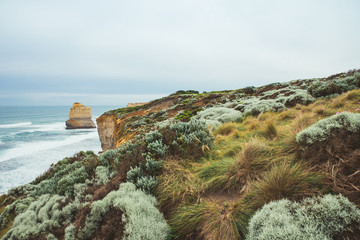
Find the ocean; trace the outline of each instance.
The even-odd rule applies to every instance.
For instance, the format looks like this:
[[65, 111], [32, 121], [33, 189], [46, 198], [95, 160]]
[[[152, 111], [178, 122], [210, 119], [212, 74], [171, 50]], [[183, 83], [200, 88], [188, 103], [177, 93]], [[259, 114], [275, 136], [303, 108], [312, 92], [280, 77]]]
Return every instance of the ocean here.
[[[65, 125], [71, 106], [55, 106], [51, 107], [0, 107], [0, 194], [6, 193], [10, 189], [30, 182], [43, 173], [53, 164], [66, 157], [69, 157], [82, 150], [86, 151], [91, 150], [97, 153], [101, 150], [101, 144], [96, 129], [86, 129], [66, 130]], [[96, 118], [106, 111], [117, 108], [119, 108], [114, 106], [92, 106], [92, 112], [93, 120], [96, 125]]]

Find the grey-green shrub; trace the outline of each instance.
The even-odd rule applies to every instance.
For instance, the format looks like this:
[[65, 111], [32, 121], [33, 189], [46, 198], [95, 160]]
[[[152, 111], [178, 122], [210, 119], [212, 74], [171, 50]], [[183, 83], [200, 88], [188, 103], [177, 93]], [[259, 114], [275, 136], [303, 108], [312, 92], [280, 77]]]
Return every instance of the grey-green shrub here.
[[179, 122], [173, 123], [170, 127], [171, 130], [175, 130], [175, 135], [172, 144], [177, 145], [189, 145], [197, 143], [201, 143], [199, 144], [204, 145], [210, 146], [214, 140], [213, 135], [212, 137], [204, 122], [192, 119], [191, 121], [187, 122]]
[[30, 204], [26, 211], [18, 215], [15, 219], [12, 228], [4, 235], [3, 239], [27, 239], [31, 236], [35, 236], [39, 234], [48, 232], [55, 228], [60, 226], [69, 224], [73, 219], [74, 214], [76, 210], [79, 206], [76, 204], [69, 204], [62, 208], [61, 209], [60, 203], [64, 203], [67, 199], [65, 197], [57, 195], [52, 196], [48, 194], [44, 194], [35, 201]]
[[360, 224], [360, 210], [353, 204], [344, 197], [340, 195], [326, 195], [322, 197], [316, 197], [305, 199], [299, 203], [290, 201], [285, 199], [268, 203], [255, 213], [251, 219], [249, 225], [247, 240], [263, 240], [312, 239], [331, 240], [335, 236], [347, 230], [355, 230], [350, 228], [352, 225], [359, 228]]
[[8, 220], [11, 214], [15, 213], [15, 215], [18, 215], [26, 211], [29, 206], [35, 199], [31, 197], [23, 197], [6, 206], [3, 211], [0, 215], [0, 228], [6, 227], [5, 226], [7, 223], [8, 225]]
[[70, 174], [68, 174], [63, 177], [57, 182], [57, 186], [56, 193], [67, 196], [72, 197], [74, 196], [74, 184], [79, 183], [83, 183], [88, 178], [88, 174], [86, 173], [84, 165], [78, 169], [76, 169]]
[[111, 170], [110, 172], [109, 167], [102, 166], [98, 166], [95, 171], [95, 183], [98, 185], [103, 185], [109, 182], [110, 181], [109, 178], [111, 174]]
[[208, 125], [215, 127], [217, 127], [224, 123], [232, 121], [237, 121], [241, 119], [243, 114], [239, 111], [230, 108], [222, 107], [211, 107], [197, 113], [192, 119], [197, 119], [203, 121]]
[[307, 146], [317, 142], [321, 142], [326, 140], [331, 135], [334, 130], [345, 130], [354, 133], [360, 133], [360, 114], [344, 112], [344, 113], [334, 115], [328, 118], [321, 120], [297, 134], [296, 139], [297, 142], [304, 146]]
[[[77, 239], [88, 239], [100, 226], [103, 216], [112, 208], [120, 210], [123, 212], [122, 220], [125, 224], [124, 229], [124, 235], [123, 239], [134, 240], [142, 239], [157, 240], [167, 239], [169, 232], [169, 227], [162, 215], [156, 207], [156, 199], [152, 196], [146, 194], [140, 190], [136, 190], [135, 185], [131, 183], [124, 183], [120, 185], [119, 190], [110, 192], [104, 199], [94, 202], [91, 207], [91, 213], [86, 217], [85, 226], [77, 234]], [[70, 240], [74, 235], [75, 228], [69, 227], [66, 232]]]
[[344, 78], [339, 78], [329, 81], [314, 81], [308, 88], [308, 92], [313, 96], [318, 98], [319, 97], [323, 97], [334, 94], [337, 94], [359, 88], [360, 86], [360, 73], [356, 72], [353, 76], [348, 76]]

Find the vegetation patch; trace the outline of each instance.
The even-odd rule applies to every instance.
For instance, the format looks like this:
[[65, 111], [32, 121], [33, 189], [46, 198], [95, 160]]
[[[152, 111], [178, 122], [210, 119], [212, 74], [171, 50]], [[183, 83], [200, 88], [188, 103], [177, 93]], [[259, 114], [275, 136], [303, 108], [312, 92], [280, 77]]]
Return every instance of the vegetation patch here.
[[268, 203], [251, 218], [249, 226], [249, 232], [246, 239], [250, 240], [271, 239], [320, 239], [329, 240], [334, 239], [346, 231], [352, 231], [359, 230], [360, 222], [360, 210], [353, 204], [344, 197], [340, 195], [326, 195], [322, 197], [307, 198], [300, 202], [293, 202], [284, 199]]

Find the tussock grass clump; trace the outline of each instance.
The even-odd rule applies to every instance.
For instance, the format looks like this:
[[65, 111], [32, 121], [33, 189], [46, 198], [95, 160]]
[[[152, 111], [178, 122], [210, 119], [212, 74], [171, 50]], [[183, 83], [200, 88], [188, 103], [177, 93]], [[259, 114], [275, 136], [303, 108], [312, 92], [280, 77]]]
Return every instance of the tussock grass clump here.
[[285, 153], [290, 153], [290, 154], [299, 152], [300, 150], [300, 146], [296, 139], [297, 134], [315, 122], [317, 118], [311, 113], [305, 112], [307, 113], [301, 113], [296, 117], [294, 118], [290, 124], [283, 127], [282, 130], [279, 135], [281, 136], [281, 141], [284, 154]]
[[265, 156], [268, 150], [264, 142], [263, 142], [257, 138], [253, 138], [247, 142], [242, 144], [242, 149], [238, 155], [233, 158], [226, 158], [216, 161], [211, 161], [206, 164], [198, 171], [197, 176], [204, 181], [205, 188], [208, 190], [214, 190], [219, 189], [224, 190], [228, 190], [232, 188], [240, 188], [242, 192], [246, 190], [251, 179], [253, 179], [264, 169], [268, 162], [265, 158]]
[[304, 197], [313, 195], [314, 193], [319, 192], [323, 178], [320, 174], [313, 172], [307, 169], [300, 163], [291, 163], [284, 161], [285, 162], [280, 162], [273, 166], [269, 171], [265, 172], [262, 178], [257, 181], [254, 181], [251, 185], [251, 189], [249, 193], [255, 205], [261, 206], [266, 203], [284, 198], [293, 199], [300, 199]]
[[229, 122], [222, 125], [215, 130], [214, 133], [216, 135], [221, 134], [219, 135], [227, 136], [232, 135], [238, 132], [239, 132], [237, 128], [239, 126], [235, 123], [233, 122]]
[[159, 202], [160, 208], [164, 211], [171, 209], [180, 204], [198, 201], [201, 197], [202, 187], [202, 183], [196, 177], [191, 168], [191, 165], [176, 159], [166, 159], [164, 162], [164, 169], [163, 174], [158, 177], [158, 183], [157, 187], [155, 191], [155, 195]]
[[209, 239], [214, 240], [219, 239], [226, 240], [241, 239], [245, 236], [247, 223], [249, 216], [249, 212], [243, 202], [241, 202], [234, 204], [207, 202], [184, 206], [179, 209], [169, 223], [178, 234], [177, 239]]
[[352, 232], [351, 239], [357, 239], [360, 228], [360, 210], [343, 196], [339, 195], [326, 195], [322, 197], [307, 198], [300, 202], [292, 202], [285, 199], [268, 203], [251, 218], [249, 226], [249, 233], [247, 237], [248, 240], [273, 239], [285, 240], [288, 239], [325, 239], [323, 240], [339, 239], [343, 233], [347, 231]]
[[265, 123], [265, 127], [264, 128], [263, 133], [266, 138], [271, 140], [275, 138], [276, 136], [277, 138], [278, 133], [277, 128], [274, 123], [275, 122], [270, 120]]

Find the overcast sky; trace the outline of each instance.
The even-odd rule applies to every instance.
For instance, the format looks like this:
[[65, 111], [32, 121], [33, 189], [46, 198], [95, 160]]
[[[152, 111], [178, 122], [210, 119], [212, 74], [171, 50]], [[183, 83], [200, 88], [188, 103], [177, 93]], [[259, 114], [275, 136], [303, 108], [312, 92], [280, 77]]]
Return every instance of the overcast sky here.
[[0, 0], [0, 105], [70, 105], [77, 100], [87, 105], [122, 105], [128, 102], [145, 101], [167, 95], [181, 89], [192, 89], [203, 91], [235, 89], [303, 78], [322, 77], [360, 67], [360, 0], [285, 0], [281, 1], [235, 0], [106, 0], [102, 1], [84, 0]]

